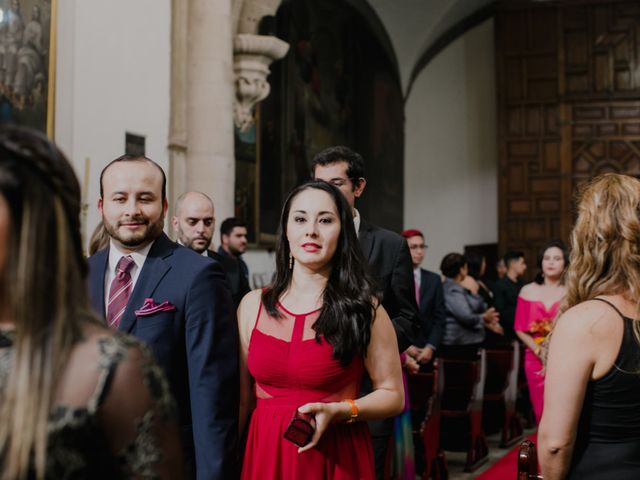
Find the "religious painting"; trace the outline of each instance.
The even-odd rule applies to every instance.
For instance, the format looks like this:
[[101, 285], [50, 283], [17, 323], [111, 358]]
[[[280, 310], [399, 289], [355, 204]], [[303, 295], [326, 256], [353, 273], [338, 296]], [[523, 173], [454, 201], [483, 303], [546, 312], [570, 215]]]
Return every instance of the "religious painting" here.
[[[345, 2], [336, 0], [284, 0], [277, 12], [274, 35], [289, 43], [289, 52], [285, 58], [271, 65], [271, 93], [260, 105], [255, 158], [255, 182], [257, 243], [267, 244], [276, 235], [281, 209], [287, 194], [292, 188], [310, 179], [310, 162], [318, 152], [330, 146], [346, 145], [363, 155], [366, 165], [367, 189], [357, 207], [364, 217], [374, 223], [393, 229], [402, 228], [404, 123], [402, 94], [392, 49], [383, 45], [369, 18]], [[237, 178], [237, 191], [248, 186]], [[243, 153], [236, 151], [237, 166]]]
[[53, 137], [53, 94], [55, 63], [55, 22], [56, 0], [0, 0], [0, 123], [13, 123], [30, 127], [41, 131]]

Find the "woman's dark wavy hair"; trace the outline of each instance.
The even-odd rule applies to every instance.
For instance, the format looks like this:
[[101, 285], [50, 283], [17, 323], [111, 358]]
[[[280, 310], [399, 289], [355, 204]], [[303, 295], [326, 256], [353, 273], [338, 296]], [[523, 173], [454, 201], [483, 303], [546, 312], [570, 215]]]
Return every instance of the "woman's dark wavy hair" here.
[[464, 254], [467, 260], [468, 271], [468, 275], [477, 280], [481, 278], [480, 277], [481, 269], [483, 260], [485, 260], [485, 256], [481, 253], [477, 251], [472, 250]]
[[[564, 271], [566, 272], [567, 268], [569, 265], [569, 252], [567, 248], [565, 243], [557, 239], [555, 239], [548, 242], [543, 248], [540, 253], [538, 257], [538, 272], [535, 277], [534, 282], [540, 285], [544, 283], [544, 276], [542, 268], [542, 262], [544, 257], [544, 253], [550, 248], [554, 247], [558, 248], [562, 251], [564, 262]], [[564, 274], [561, 281], [564, 284]]]
[[289, 268], [290, 247], [287, 237], [287, 224], [292, 202], [302, 192], [311, 189], [321, 190], [329, 194], [334, 201], [341, 224], [341, 228], [335, 253], [332, 259], [332, 269], [323, 293], [323, 302], [320, 314], [313, 326], [316, 333], [316, 341], [320, 341], [321, 334], [333, 346], [334, 358], [339, 359], [343, 366], [349, 364], [355, 354], [365, 357], [371, 334], [371, 327], [377, 295], [373, 280], [369, 275], [368, 264], [361, 251], [356, 234], [351, 210], [346, 200], [338, 188], [324, 181], [314, 180], [295, 188], [286, 199], [282, 210], [276, 248], [276, 273], [273, 283], [262, 292], [262, 301], [268, 314], [275, 318], [283, 317], [277, 307], [278, 301], [291, 284], [293, 270]]

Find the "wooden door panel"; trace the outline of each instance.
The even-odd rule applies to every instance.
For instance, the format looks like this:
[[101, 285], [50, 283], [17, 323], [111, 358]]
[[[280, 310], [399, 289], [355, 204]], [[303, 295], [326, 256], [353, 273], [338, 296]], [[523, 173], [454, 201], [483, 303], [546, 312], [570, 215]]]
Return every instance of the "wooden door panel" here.
[[529, 264], [535, 261], [537, 252], [551, 237], [567, 240], [573, 221], [573, 202], [576, 189], [588, 179], [605, 172], [617, 172], [640, 176], [640, 1], [573, 0], [570, 5], [503, 2], [496, 16], [496, 57], [498, 88], [498, 122], [500, 162], [499, 177], [499, 243], [502, 254], [508, 247], [525, 250]]
[[595, 98], [614, 95], [637, 95], [637, 90], [640, 86], [640, 77], [638, 73], [640, 30], [640, 4], [636, 2], [603, 2], [598, 5], [586, 5], [557, 10], [562, 19], [564, 58], [563, 68], [566, 79], [566, 97]]
[[593, 177], [606, 172], [624, 173], [631, 175], [640, 176], [640, 102], [629, 101], [623, 102], [592, 104], [577, 104], [572, 107], [572, 136], [571, 140], [572, 150], [571, 154], [572, 162], [572, 181], [574, 190], [582, 183]]

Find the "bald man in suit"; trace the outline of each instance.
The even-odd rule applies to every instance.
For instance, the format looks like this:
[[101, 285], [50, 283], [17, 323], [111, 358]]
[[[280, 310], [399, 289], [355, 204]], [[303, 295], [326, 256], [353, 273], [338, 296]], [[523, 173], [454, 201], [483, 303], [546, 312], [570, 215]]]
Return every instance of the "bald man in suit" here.
[[182, 194], [176, 201], [173, 215], [171, 222], [178, 243], [193, 250], [200, 255], [210, 258], [220, 263], [226, 274], [233, 300], [236, 309], [245, 294], [250, 291], [249, 283], [242, 270], [242, 266], [238, 260], [228, 255], [222, 255], [209, 249], [215, 229], [215, 211], [213, 202], [210, 197], [203, 193], [193, 191]]

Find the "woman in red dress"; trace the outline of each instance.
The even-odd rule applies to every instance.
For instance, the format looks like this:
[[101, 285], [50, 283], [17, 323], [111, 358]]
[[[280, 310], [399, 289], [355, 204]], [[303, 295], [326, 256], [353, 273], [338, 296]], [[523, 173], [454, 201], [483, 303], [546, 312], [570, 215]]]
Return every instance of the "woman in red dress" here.
[[[360, 250], [348, 204], [337, 188], [323, 181], [312, 181], [293, 190], [283, 208], [276, 254], [276, 277], [271, 287], [246, 294], [238, 310], [241, 345], [241, 396], [240, 427], [242, 432], [253, 401], [258, 400], [250, 421], [241, 479], [324, 479], [343, 480], [375, 478], [372, 446], [365, 421], [394, 416], [402, 411], [404, 400], [399, 354], [391, 321], [376, 298], [372, 282], [366, 272], [366, 262]], [[307, 445], [299, 446], [283, 437], [296, 412], [313, 416], [314, 433]], [[372, 393], [358, 399], [360, 381], [366, 369], [374, 387]]]

